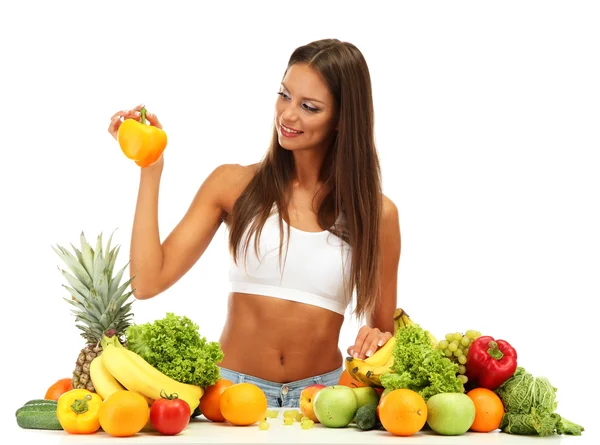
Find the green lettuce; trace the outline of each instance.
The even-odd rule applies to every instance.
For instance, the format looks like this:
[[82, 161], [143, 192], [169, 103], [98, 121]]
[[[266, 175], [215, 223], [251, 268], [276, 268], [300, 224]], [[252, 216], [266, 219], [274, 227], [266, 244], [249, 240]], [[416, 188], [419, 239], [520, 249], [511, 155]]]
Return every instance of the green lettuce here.
[[415, 324], [397, 330], [395, 334], [396, 342], [393, 351], [394, 363], [390, 372], [382, 375], [380, 379], [383, 387], [387, 390], [406, 388], [416, 391], [426, 400], [436, 394], [446, 392], [464, 392], [464, 386], [461, 380], [457, 377], [458, 369], [458, 364], [452, 362], [445, 356], [441, 350], [434, 348], [426, 331], [417, 324]]
[[556, 394], [557, 390], [546, 377], [536, 377], [529, 373], [522, 367], [518, 367], [513, 375], [499, 387], [495, 391], [504, 404], [505, 412], [500, 427], [503, 432], [513, 434], [546, 436], [555, 434], [582, 435], [583, 427], [564, 418], [555, 412], [557, 408]]
[[220, 378], [218, 364], [223, 359], [224, 355], [218, 342], [208, 342], [205, 338], [200, 336], [198, 325], [185, 316], [177, 316], [172, 313], [167, 313], [165, 318], [148, 323], [138, 325], [134, 324], [127, 328], [126, 333], [128, 348], [142, 357], [149, 363], [166, 375], [177, 381], [204, 387], [212, 385]]

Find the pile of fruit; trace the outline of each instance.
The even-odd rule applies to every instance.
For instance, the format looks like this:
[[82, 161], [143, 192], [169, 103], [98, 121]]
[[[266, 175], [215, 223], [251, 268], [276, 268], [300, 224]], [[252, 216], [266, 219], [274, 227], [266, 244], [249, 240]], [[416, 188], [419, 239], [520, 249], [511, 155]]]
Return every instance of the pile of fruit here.
[[[395, 331], [393, 337], [373, 355], [363, 360], [351, 357], [346, 358], [344, 383], [355, 391], [361, 386], [382, 389], [381, 398], [374, 404], [377, 422], [390, 433], [401, 436], [413, 435], [426, 426], [440, 435], [460, 435], [468, 431], [485, 432], [500, 430], [504, 433], [545, 436], [555, 434], [581, 435], [584, 428], [556, 414], [556, 390], [545, 377], [535, 377], [517, 365], [517, 352], [507, 341], [494, 338], [475, 330], [449, 333], [440, 341], [413, 321], [400, 307], [394, 314]], [[348, 410], [358, 412], [362, 404], [345, 403]]]
[[[54, 249], [71, 271], [62, 271], [71, 298], [64, 299], [73, 306], [77, 326], [87, 343], [78, 355], [72, 378], [58, 380], [48, 389], [44, 399], [29, 400], [16, 411], [16, 421], [21, 428], [61, 430], [74, 434], [90, 434], [100, 430], [117, 437], [133, 436], [141, 431], [152, 431], [174, 436], [185, 430], [191, 419], [201, 414], [210, 421], [237, 426], [257, 425], [260, 430], [267, 431], [280, 412], [268, 409], [266, 394], [252, 383], [235, 383], [219, 377], [216, 365], [223, 357], [219, 344], [206, 342], [189, 319], [167, 314], [166, 319], [140, 326], [132, 325], [130, 292], [125, 292], [132, 280], [120, 283], [126, 266], [115, 272], [114, 268], [119, 247], [103, 246], [101, 234], [94, 250], [81, 233], [81, 248], [72, 253], [61, 247]], [[360, 430], [383, 429], [393, 435], [410, 436], [427, 427], [440, 435], [459, 435], [470, 431], [538, 435], [565, 434], [580, 435], [584, 428], [556, 414], [555, 389], [545, 377], [534, 377], [517, 364], [517, 351], [507, 342], [473, 330], [449, 333], [441, 341], [417, 324], [400, 308], [394, 315], [394, 335], [374, 354], [364, 360], [348, 356], [339, 384], [331, 386], [312, 384], [301, 391], [299, 408], [283, 411], [282, 425], [298, 424], [304, 431], [314, 427], [343, 428], [353, 425]], [[202, 372], [184, 373], [180, 361], [186, 362], [188, 369], [203, 366]]]

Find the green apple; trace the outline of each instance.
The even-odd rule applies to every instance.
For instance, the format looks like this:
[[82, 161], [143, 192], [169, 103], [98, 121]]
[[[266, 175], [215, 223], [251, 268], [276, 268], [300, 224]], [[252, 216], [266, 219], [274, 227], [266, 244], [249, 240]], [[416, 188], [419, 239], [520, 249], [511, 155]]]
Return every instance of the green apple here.
[[313, 402], [313, 410], [319, 422], [326, 427], [336, 428], [347, 427], [354, 418], [358, 408], [358, 400], [353, 389], [347, 386], [341, 385], [334, 385], [325, 387], [317, 392]]
[[463, 393], [439, 393], [429, 398], [427, 402], [427, 408], [428, 412], [427, 419], [427, 423], [432, 430], [441, 435], [460, 435], [466, 433], [471, 426], [475, 418], [475, 407], [470, 397]]
[[380, 396], [377, 390], [373, 387], [369, 387], [365, 386], [366, 387], [362, 387], [352, 388], [357, 398], [358, 408], [365, 405], [370, 404], [377, 405], [379, 402]]

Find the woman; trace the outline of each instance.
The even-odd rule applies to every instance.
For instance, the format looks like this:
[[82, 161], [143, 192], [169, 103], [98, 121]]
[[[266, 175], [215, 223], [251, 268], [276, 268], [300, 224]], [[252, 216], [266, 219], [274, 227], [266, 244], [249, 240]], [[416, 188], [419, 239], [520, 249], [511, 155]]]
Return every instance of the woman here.
[[[158, 193], [164, 158], [142, 169], [132, 234], [130, 271], [137, 299], [149, 299], [168, 289], [196, 263], [223, 222], [227, 227], [232, 258], [230, 274], [231, 288], [226, 322], [219, 341], [224, 352], [220, 375], [236, 383], [243, 381], [258, 384], [267, 396], [269, 406], [298, 407], [301, 389], [313, 383], [337, 384], [344, 365], [338, 343], [345, 312], [355, 292], [354, 315], [367, 321], [346, 353], [362, 359], [371, 355], [392, 336], [400, 249], [400, 232], [396, 205], [381, 193], [380, 168], [373, 137], [373, 110], [370, 76], [363, 54], [352, 44], [327, 38], [295, 49], [291, 57], [278, 93], [272, 141], [264, 160], [252, 165], [220, 165], [203, 182], [184, 217], [161, 245], [158, 227]], [[141, 106], [114, 114], [108, 130], [116, 138], [122, 119], [139, 118]], [[157, 117], [147, 112], [148, 123], [162, 128]]]

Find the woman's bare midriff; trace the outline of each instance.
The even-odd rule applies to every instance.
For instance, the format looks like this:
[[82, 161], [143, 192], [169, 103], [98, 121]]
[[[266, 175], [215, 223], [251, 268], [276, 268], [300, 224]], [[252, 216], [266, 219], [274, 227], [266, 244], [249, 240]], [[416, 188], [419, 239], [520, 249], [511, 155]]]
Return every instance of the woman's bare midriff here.
[[344, 318], [340, 314], [318, 307], [282, 299], [258, 295], [231, 293], [229, 297], [227, 319], [219, 342], [225, 356], [219, 365], [225, 368], [273, 382], [285, 383], [326, 373], [337, 369], [342, 363], [343, 358], [338, 346], [339, 334]]

